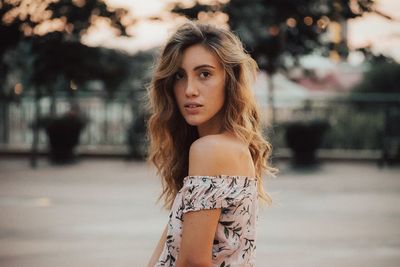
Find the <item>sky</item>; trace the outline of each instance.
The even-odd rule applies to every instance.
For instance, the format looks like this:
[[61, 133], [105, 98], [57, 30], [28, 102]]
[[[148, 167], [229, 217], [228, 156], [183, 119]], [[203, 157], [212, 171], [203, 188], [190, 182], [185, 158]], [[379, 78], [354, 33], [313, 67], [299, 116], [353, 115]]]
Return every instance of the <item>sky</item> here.
[[[132, 38], [116, 38], [112, 30], [106, 27], [104, 23], [99, 23], [96, 28], [93, 28], [90, 32], [83, 40], [86, 44], [94, 46], [102, 45], [108, 47], [121, 49], [133, 53], [139, 50], [143, 50], [161, 45], [166, 39], [172, 29], [180, 21], [172, 20], [168, 14], [162, 11], [174, 0], [105, 0], [112, 7], [123, 7], [129, 10], [135, 17], [144, 18], [162, 14], [162, 16], [169, 22], [140, 21], [133, 27], [128, 28], [128, 33], [133, 34]], [[348, 39], [350, 48], [356, 48], [370, 44], [374, 52], [386, 54], [392, 56], [400, 62], [400, 11], [400, 0], [376, 0], [378, 10], [394, 18], [394, 21], [390, 21], [375, 14], [369, 14], [359, 18], [353, 19], [348, 21]]]

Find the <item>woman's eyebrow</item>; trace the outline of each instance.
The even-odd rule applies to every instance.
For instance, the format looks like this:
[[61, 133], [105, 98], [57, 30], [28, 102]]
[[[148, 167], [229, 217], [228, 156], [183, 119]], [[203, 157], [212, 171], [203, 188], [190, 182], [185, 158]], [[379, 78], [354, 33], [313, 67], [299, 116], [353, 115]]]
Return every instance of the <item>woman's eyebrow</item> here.
[[[202, 68], [210, 68], [215, 69], [215, 67], [211, 65], [206, 64], [202, 64], [202, 65], [197, 66], [193, 68], [193, 71], [195, 71]], [[181, 71], [186, 72], [184, 68], [180, 67], [179, 66], [178, 71]]]
[[195, 69], [192, 70], [196, 71], [197, 69], [204, 68], [208, 68], [206, 67], [215, 69], [215, 67], [211, 65], [205, 64], [200, 65], [193, 68]]

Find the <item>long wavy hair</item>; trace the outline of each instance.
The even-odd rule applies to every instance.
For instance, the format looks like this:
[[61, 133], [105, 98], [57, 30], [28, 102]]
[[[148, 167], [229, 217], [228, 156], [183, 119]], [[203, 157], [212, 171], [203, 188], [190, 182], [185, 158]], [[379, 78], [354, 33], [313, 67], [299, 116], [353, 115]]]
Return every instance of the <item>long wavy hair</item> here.
[[223, 107], [222, 129], [232, 133], [248, 145], [255, 168], [258, 181], [258, 196], [271, 205], [272, 199], [264, 190], [262, 177], [264, 172], [274, 175], [277, 170], [269, 165], [269, 159], [272, 147], [264, 138], [261, 131], [260, 114], [251, 87], [257, 71], [257, 64], [245, 51], [241, 42], [233, 33], [228, 30], [211, 25], [190, 21], [180, 25], [162, 49], [154, 70], [154, 74], [148, 90], [148, 108], [151, 115], [148, 121], [148, 135], [150, 143], [148, 161], [154, 164], [157, 170], [157, 175], [161, 176], [163, 190], [157, 201], [164, 198], [164, 207], [170, 208], [177, 193], [183, 185], [183, 178], [188, 175], [188, 168], [189, 148], [194, 141], [199, 138], [197, 128], [188, 124], [184, 119], [179, 110], [173, 93], [174, 77], [180, 65], [183, 51], [192, 45], [201, 44], [214, 52], [219, 58], [226, 73], [225, 88], [225, 101]]

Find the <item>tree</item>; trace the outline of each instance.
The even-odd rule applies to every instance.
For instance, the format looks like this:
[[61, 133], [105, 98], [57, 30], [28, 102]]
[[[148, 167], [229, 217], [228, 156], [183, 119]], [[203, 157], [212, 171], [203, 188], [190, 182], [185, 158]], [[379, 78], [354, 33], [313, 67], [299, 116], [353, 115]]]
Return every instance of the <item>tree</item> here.
[[[38, 122], [41, 115], [39, 100], [43, 94], [54, 95], [54, 89], [58, 81], [65, 80], [76, 82], [83, 82], [87, 79], [99, 78], [109, 84], [106, 88], [111, 89], [119, 83], [116, 73], [123, 75], [123, 71], [114, 64], [109, 64], [110, 68], [104, 68], [104, 64], [97, 64], [105, 56], [113, 53], [99, 53], [104, 51], [97, 48], [89, 48], [81, 43], [81, 37], [99, 20], [105, 20], [110, 26], [116, 30], [118, 35], [127, 35], [125, 28], [136, 21], [129, 18], [127, 10], [121, 9], [110, 9], [103, 0], [60, 0], [56, 1], [46, 0], [0, 0], [0, 37], [1, 41], [0, 46], [0, 98], [7, 98], [16, 93], [13, 85], [11, 90], [4, 85], [9, 72], [9, 65], [10, 59], [5, 60], [5, 55], [11, 51], [23, 48], [25, 53], [31, 60], [29, 61], [33, 70], [29, 74], [29, 80], [25, 80], [25, 85], [17, 88], [31, 89], [35, 93], [36, 105], [35, 117]], [[35, 157], [37, 148], [38, 136], [38, 128], [34, 127], [34, 139], [32, 147], [32, 166], [36, 165]], [[17, 57], [11, 60], [19, 61], [18, 53], [13, 53]], [[3, 118], [7, 117], [6, 111], [1, 114]], [[70, 89], [69, 82], [64, 89]], [[4, 112], [4, 104], [0, 110]], [[112, 56], [111, 61], [116, 62]], [[16, 91], [20, 93], [21, 89]]]
[[[42, 64], [48, 60], [48, 54], [52, 55], [54, 61], [61, 59], [66, 54], [68, 54], [69, 48], [74, 51], [81, 49], [80, 53], [91, 49], [81, 43], [81, 37], [99, 20], [104, 20], [121, 35], [127, 35], [125, 28], [134, 22], [133, 18], [129, 20], [128, 12], [123, 9], [111, 9], [105, 4], [103, 0], [61, 0], [57, 1], [27, 0], [19, 0], [15, 1], [7, 0], [0, 0], [1, 11], [0, 12], [0, 37], [2, 41], [0, 44], [0, 83], [3, 84], [8, 72], [7, 64], [4, 64], [4, 56], [7, 51], [15, 49], [21, 41], [29, 44], [26, 46], [31, 46], [31, 53], [36, 55], [35, 67], [56, 75], [64, 75], [64, 69], [60, 68], [55, 69], [50, 65]], [[54, 77], [44, 75], [34, 76], [35, 83], [42, 82], [47, 85]], [[1, 95], [4, 97], [14, 92], [5, 92], [6, 88], [3, 85]], [[79, 70], [75, 67], [75, 75], [79, 75]], [[75, 58], [77, 64], [82, 58]], [[61, 45], [63, 49], [54, 48]], [[56, 69], [61, 72], [55, 73]], [[126, 23], [122, 23], [123, 18]]]
[[[342, 40], [328, 40], [323, 34], [328, 28], [329, 24], [342, 24], [348, 19], [357, 17], [369, 12], [375, 12], [388, 18], [390, 18], [375, 10], [374, 0], [250, 0], [214, 1], [209, 5], [196, 1], [193, 6], [187, 7], [177, 3], [171, 11], [195, 19], [205, 16], [216, 17], [223, 13], [229, 16], [228, 23], [231, 29], [236, 32], [244, 43], [246, 48], [256, 60], [260, 68], [268, 73], [272, 82], [272, 76], [277, 70], [298, 64], [298, 57], [318, 50], [322, 54], [327, 54], [333, 49], [344, 58], [348, 52], [345, 36]], [[273, 87], [271, 82], [269, 86], [269, 98], [270, 106], [273, 107]], [[272, 122], [274, 122], [274, 110], [272, 110]]]
[[358, 93], [379, 93], [400, 94], [400, 64], [393, 62], [379, 62], [371, 65], [370, 69], [365, 72], [363, 80], [354, 88], [353, 92]]
[[[126, 24], [122, 24], [122, 19], [128, 15], [128, 12], [124, 9], [119, 8], [113, 9], [107, 6], [103, 0], [60, 0], [56, 1], [46, 0], [0, 0], [0, 34], [2, 41], [0, 47], [0, 56], [6, 48], [16, 45], [20, 40], [31, 36], [40, 36], [50, 32], [60, 32], [68, 40], [80, 40], [80, 37], [99, 19], [105, 19], [111, 27], [117, 30], [120, 35], [127, 35], [126, 31], [126, 27], [135, 21], [132, 19]], [[51, 28], [49, 23], [57, 24]], [[7, 39], [2, 38], [7, 37]]]

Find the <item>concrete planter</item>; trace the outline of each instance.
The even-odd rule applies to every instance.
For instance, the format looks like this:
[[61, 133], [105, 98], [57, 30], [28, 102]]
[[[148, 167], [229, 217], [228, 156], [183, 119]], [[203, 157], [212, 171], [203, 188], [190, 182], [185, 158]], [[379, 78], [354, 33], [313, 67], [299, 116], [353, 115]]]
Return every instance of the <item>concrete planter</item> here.
[[68, 113], [64, 115], [57, 117], [48, 117], [43, 120], [44, 123], [42, 123], [48, 138], [49, 152], [49, 156], [51, 161], [57, 163], [67, 163], [73, 161], [75, 158], [74, 149], [79, 143], [80, 135], [86, 124], [86, 121], [81, 117], [73, 113]]
[[322, 141], [323, 137], [325, 133], [329, 128], [329, 123], [324, 120], [313, 120], [311, 121], [296, 121], [290, 122], [285, 124], [285, 139], [289, 148], [292, 150], [293, 162], [296, 165], [308, 165], [316, 163], [316, 151], [319, 147]]

